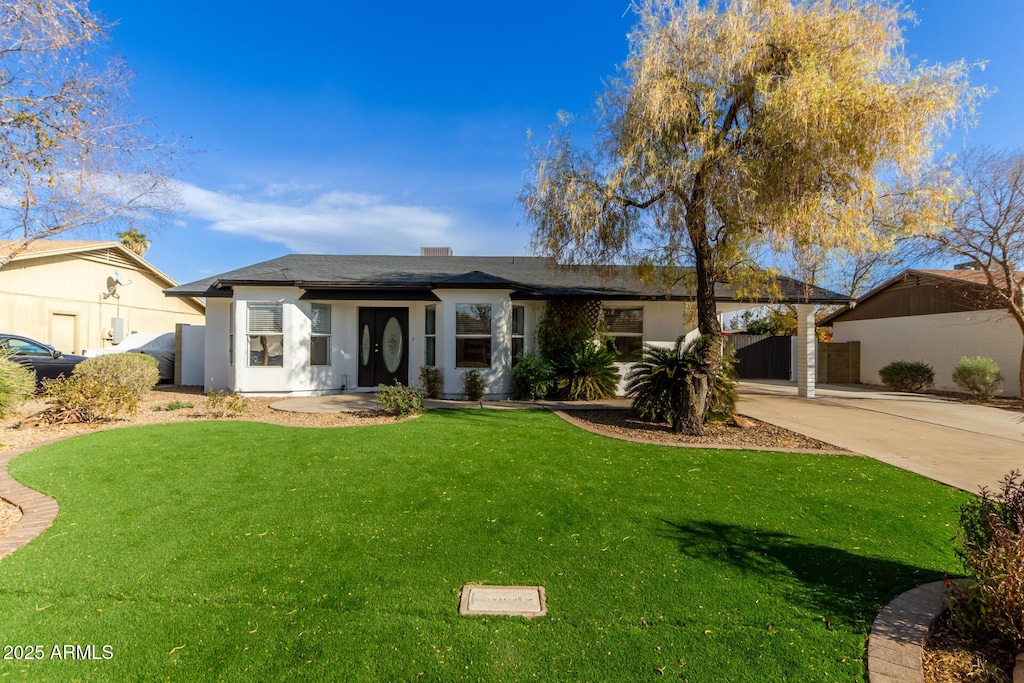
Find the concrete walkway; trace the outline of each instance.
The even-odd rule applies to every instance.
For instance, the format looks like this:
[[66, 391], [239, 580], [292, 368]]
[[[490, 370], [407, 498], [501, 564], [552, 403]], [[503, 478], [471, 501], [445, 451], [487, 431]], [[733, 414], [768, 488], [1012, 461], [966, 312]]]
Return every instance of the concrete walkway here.
[[738, 410], [741, 414], [795, 431], [974, 493], [983, 485], [993, 489], [1010, 470], [1024, 468], [1024, 413], [961, 403], [937, 397], [833, 386], [818, 386], [815, 399], [797, 398], [795, 385], [783, 382], [745, 381], [740, 385]]

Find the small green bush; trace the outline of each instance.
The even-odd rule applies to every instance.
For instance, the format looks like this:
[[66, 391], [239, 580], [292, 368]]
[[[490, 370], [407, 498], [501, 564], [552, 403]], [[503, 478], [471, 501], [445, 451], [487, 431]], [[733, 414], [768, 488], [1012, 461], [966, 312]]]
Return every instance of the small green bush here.
[[512, 395], [514, 399], [533, 401], [542, 399], [547, 395], [554, 385], [554, 370], [551, 364], [537, 353], [530, 352], [521, 355], [513, 368], [512, 375]]
[[193, 408], [194, 404], [191, 402], [176, 400], [168, 403], [162, 406], [155, 406], [152, 410], [157, 412], [164, 411], [174, 411], [187, 408]]
[[574, 353], [560, 359], [555, 366], [557, 389], [559, 394], [571, 400], [595, 401], [616, 396], [620, 375], [616, 365], [616, 355], [603, 345], [588, 343]]
[[250, 408], [250, 400], [236, 391], [226, 391], [228, 390], [216, 391], [211, 389], [207, 393], [207, 397], [206, 410], [207, 414], [213, 417], [221, 417], [246, 413]]
[[934, 385], [934, 369], [929, 365], [920, 361], [895, 361], [882, 368], [879, 372], [882, 383], [887, 387], [895, 391], [916, 393], [928, 390]]
[[480, 401], [486, 393], [487, 386], [485, 381], [479, 370], [473, 369], [463, 372], [463, 392], [466, 396], [466, 400], [471, 401]]
[[953, 380], [961, 389], [970, 394], [974, 400], [985, 400], [990, 398], [998, 392], [1004, 379], [1000, 369], [993, 359], [986, 357], [980, 356], [976, 357], [962, 357], [955, 367], [953, 373]]
[[382, 384], [378, 386], [377, 398], [387, 411], [403, 416], [419, 413], [423, 411], [424, 392], [416, 387], [406, 387], [396, 380], [393, 385]]
[[0, 418], [9, 413], [34, 395], [36, 388], [36, 380], [35, 373], [28, 367], [0, 355]]
[[142, 397], [146, 395], [159, 380], [158, 363], [155, 358], [141, 353], [116, 353], [87, 359], [76, 366], [70, 377], [44, 381], [43, 394], [51, 402], [46, 415], [49, 420], [57, 422], [96, 422], [112, 419], [123, 413], [134, 414]]
[[1007, 639], [1019, 650], [1024, 648], [1024, 482], [1018, 469], [1004, 476], [999, 492], [993, 495], [984, 487], [979, 496], [960, 507], [960, 531], [957, 536], [959, 546], [956, 551], [969, 575], [967, 587], [954, 584], [950, 597], [950, 622], [955, 628], [980, 640], [995, 638]]
[[437, 399], [443, 391], [443, 374], [441, 369], [434, 366], [425, 365], [420, 367], [419, 379], [424, 388], [425, 392], [427, 398]]

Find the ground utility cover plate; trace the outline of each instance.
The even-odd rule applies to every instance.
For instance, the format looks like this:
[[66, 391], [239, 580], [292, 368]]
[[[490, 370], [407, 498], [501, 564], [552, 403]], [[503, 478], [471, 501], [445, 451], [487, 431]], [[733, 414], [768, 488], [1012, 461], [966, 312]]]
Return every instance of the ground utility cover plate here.
[[463, 615], [485, 614], [490, 615], [510, 615], [531, 617], [547, 615], [547, 611], [545, 590], [543, 586], [486, 586], [469, 584], [462, 588], [459, 612]]

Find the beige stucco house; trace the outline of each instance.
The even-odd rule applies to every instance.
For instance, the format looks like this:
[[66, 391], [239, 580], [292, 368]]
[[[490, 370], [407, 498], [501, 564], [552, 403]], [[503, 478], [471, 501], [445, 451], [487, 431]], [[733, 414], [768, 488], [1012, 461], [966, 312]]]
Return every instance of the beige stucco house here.
[[972, 270], [908, 270], [881, 285], [859, 299], [854, 307], [842, 309], [823, 320], [820, 325], [832, 325], [834, 342], [860, 341], [861, 382], [879, 382], [879, 370], [895, 360], [922, 361], [932, 366], [935, 374], [935, 389], [959, 391], [952, 377], [953, 369], [963, 356], [984, 356], [992, 358], [999, 366], [1004, 376], [1002, 394], [1010, 396], [1021, 396], [1019, 372], [1024, 341], [1019, 324], [985, 291], [985, 274]]
[[205, 305], [198, 297], [167, 298], [162, 291], [177, 284], [141, 257], [115, 241], [75, 241], [47, 240], [35, 242], [0, 269], [0, 331], [34, 338], [67, 353], [79, 353], [86, 348], [102, 348], [112, 345], [118, 336], [138, 332], [173, 332], [177, 323], [203, 325], [205, 318]]

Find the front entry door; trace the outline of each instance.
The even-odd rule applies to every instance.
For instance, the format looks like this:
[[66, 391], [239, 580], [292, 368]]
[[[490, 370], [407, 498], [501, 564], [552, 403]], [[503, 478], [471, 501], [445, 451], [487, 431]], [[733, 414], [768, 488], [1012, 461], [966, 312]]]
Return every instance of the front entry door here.
[[359, 355], [358, 386], [363, 387], [372, 387], [381, 384], [392, 384], [396, 380], [408, 386], [408, 308], [369, 308], [359, 307]]

